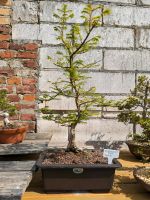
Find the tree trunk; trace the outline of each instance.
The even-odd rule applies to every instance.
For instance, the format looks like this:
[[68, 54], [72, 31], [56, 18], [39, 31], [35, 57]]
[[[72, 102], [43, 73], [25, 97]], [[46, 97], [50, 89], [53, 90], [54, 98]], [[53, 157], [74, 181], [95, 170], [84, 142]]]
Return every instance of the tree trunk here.
[[69, 128], [68, 126], [68, 141], [67, 150], [69, 151], [73, 151], [73, 152], [77, 150], [77, 148], [75, 142], [75, 127], [74, 126], [70, 126]]

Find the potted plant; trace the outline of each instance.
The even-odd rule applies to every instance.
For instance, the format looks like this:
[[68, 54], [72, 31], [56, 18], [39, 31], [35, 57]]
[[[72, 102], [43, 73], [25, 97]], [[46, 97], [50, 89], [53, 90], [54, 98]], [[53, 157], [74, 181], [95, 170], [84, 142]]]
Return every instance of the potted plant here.
[[[93, 151], [81, 150], [77, 147], [75, 139], [76, 128], [79, 123], [84, 123], [94, 114], [92, 110], [94, 106], [102, 106], [110, 103], [104, 99], [101, 95], [96, 93], [95, 87], [93, 87], [86, 89], [85, 85], [89, 78], [84, 71], [97, 66], [97, 62], [85, 64], [85, 62], [80, 55], [86, 53], [97, 46], [100, 36], [92, 36], [91, 34], [100, 24], [101, 17], [109, 13], [109, 10], [104, 10], [102, 6], [93, 6], [89, 4], [83, 9], [82, 13], [83, 23], [81, 27], [79, 24], [73, 24], [68, 27], [67, 22], [74, 17], [73, 11], [68, 9], [67, 5], [65, 3], [58, 11], [58, 13], [54, 15], [57, 19], [59, 23], [55, 28], [57, 35], [57, 40], [62, 43], [62, 50], [58, 51], [59, 58], [55, 64], [62, 72], [63, 74], [58, 80], [52, 83], [51, 89], [51, 93], [45, 92], [45, 94], [40, 97], [40, 100], [44, 102], [46, 106], [40, 110], [44, 114], [43, 119], [51, 120], [63, 126], [68, 127], [68, 144], [66, 149], [50, 151], [42, 153], [37, 163], [37, 164], [42, 170], [44, 186], [44, 190], [48, 192], [56, 190], [86, 190], [103, 191], [108, 192], [111, 188], [114, 177], [115, 169], [121, 166], [117, 160], [113, 160], [113, 163], [108, 165], [106, 159], [103, 158], [100, 151]], [[75, 105], [75, 110], [72, 110], [65, 113], [57, 113], [48, 107], [47, 102], [56, 99], [62, 96], [67, 98], [71, 98]]]
[[[129, 134], [129, 138], [132, 138], [126, 142], [131, 152], [136, 158], [143, 159], [149, 161], [150, 159], [150, 79], [144, 75], [142, 75], [135, 79], [137, 79], [135, 88], [132, 90], [130, 95], [126, 98], [122, 100], [117, 102], [118, 109], [122, 112], [118, 115], [118, 119], [120, 122], [124, 122], [126, 124], [133, 124], [133, 133]], [[142, 132], [137, 131], [137, 124], [142, 130]]]
[[146, 190], [150, 192], [150, 167], [139, 167], [133, 171], [133, 174], [135, 178]]
[[4, 90], [0, 90], [0, 114], [2, 118], [3, 116], [3, 126], [0, 127], [0, 142], [1, 144], [16, 143], [22, 142], [22, 141], [25, 137], [26, 132], [27, 128], [27, 126], [20, 126], [10, 123], [9, 119], [9, 115], [14, 115], [16, 111], [16, 107], [10, 103], [7, 97], [7, 91], [3, 89]]

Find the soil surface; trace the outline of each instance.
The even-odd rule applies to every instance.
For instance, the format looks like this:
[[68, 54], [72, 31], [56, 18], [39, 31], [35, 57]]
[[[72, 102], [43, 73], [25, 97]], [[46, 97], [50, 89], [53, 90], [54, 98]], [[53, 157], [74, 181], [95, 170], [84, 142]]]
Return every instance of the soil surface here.
[[102, 152], [94, 150], [80, 151], [76, 153], [72, 152], [68, 152], [64, 150], [60, 150], [62, 151], [52, 152], [47, 152], [44, 159], [42, 164], [48, 166], [48, 165], [59, 164], [93, 164], [107, 164], [107, 158], [103, 158], [102, 153]]
[[4, 129], [2, 130], [7, 129], [13, 129], [21, 127], [19, 126], [21, 125], [13, 124], [9, 124], [6, 126], [0, 126], [0, 129]]

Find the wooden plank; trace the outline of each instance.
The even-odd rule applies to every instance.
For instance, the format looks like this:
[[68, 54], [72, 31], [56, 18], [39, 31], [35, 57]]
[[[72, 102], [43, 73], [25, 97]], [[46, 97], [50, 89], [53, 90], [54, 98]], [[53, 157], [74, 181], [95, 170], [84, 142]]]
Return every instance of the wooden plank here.
[[36, 154], [41, 152], [47, 149], [48, 148], [49, 140], [26, 140], [21, 143], [15, 144], [0, 144], [0, 155], [12, 155], [29, 154]]
[[0, 172], [4, 172], [9, 171], [7, 172], [14, 171], [34, 171], [36, 170], [36, 166], [35, 165], [36, 161], [0, 161]]
[[24, 193], [30, 182], [32, 178], [32, 172], [24, 172], [19, 171], [15, 172], [0, 172], [0, 200], [6, 199], [10, 200], [14, 199], [15, 200], [21, 199], [22, 194]]

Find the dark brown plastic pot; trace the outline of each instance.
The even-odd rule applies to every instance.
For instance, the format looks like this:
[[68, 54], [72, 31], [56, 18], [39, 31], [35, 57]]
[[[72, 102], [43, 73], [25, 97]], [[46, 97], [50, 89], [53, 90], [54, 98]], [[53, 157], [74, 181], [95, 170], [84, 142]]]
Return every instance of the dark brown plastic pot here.
[[80, 165], [56, 165], [44, 166], [43, 167], [42, 162], [44, 158], [44, 154], [43, 152], [40, 156], [39, 160], [37, 161], [37, 165], [40, 169], [41, 167], [43, 181], [44, 189], [45, 192], [64, 191], [83, 191], [104, 192], [109, 192], [112, 187], [113, 182], [114, 180], [114, 176], [116, 168], [120, 168], [121, 164], [115, 159], [114, 158], [113, 164], [108, 165], [108, 164]]
[[130, 151], [137, 159], [141, 159], [146, 158], [147, 161], [150, 161], [150, 144], [144, 142], [128, 141], [125, 143], [127, 144]]
[[0, 143], [3, 144], [12, 144], [19, 143], [23, 141], [26, 135], [26, 132], [28, 127], [26, 126], [19, 126], [21, 127], [11, 128], [1, 128], [0, 131]]

